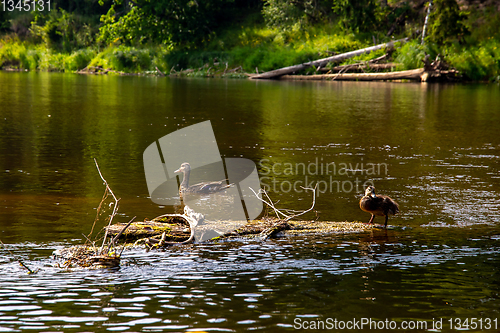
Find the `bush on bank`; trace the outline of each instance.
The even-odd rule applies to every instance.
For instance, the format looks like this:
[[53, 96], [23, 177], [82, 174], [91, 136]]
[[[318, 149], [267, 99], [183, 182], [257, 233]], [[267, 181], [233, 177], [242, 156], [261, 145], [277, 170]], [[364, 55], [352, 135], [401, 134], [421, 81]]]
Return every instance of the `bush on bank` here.
[[[246, 0], [237, 3], [231, 0], [207, 0], [202, 7], [191, 1], [177, 8], [172, 0], [159, 0], [156, 7], [147, 1], [125, 2], [114, 0], [103, 1], [101, 6], [90, 0], [70, 0], [50, 12], [32, 13], [15, 16], [4, 12], [0, 15], [0, 67], [18, 69], [56, 71], [76, 71], [91, 66], [132, 73], [154, 72], [158, 69], [164, 73], [191, 68], [196, 69], [216, 64], [228, 68], [242, 67], [245, 72], [266, 71], [357, 49], [404, 36], [414, 36], [413, 40], [397, 49], [392, 55], [392, 61], [399, 63], [398, 70], [422, 67], [422, 60], [427, 53], [434, 59], [438, 56], [471, 80], [500, 81], [500, 11], [494, 6], [475, 8], [467, 0], [460, 3], [470, 4], [466, 9], [460, 8], [455, 0], [434, 0], [424, 45], [420, 43], [420, 32], [427, 9], [425, 2], [417, 1], [404, 2], [365, 0], [354, 2], [336, 0], [312, 2], [304, 0]], [[349, 63], [375, 58], [380, 52], [345, 61]], [[217, 4], [225, 4], [224, 11], [219, 11]], [[140, 7], [130, 5], [139, 2], [144, 6]], [[387, 30], [392, 32], [391, 38], [387, 36]], [[175, 17], [169, 15], [172, 11], [177, 13]], [[222, 21], [213, 18], [227, 17]]]

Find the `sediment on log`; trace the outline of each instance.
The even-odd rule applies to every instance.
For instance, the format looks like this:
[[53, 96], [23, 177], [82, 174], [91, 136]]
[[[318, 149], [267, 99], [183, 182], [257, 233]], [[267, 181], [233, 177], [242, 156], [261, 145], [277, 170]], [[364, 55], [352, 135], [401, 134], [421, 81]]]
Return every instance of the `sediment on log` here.
[[[383, 229], [383, 225], [374, 225], [360, 222], [308, 221], [284, 221], [269, 218], [249, 222], [240, 228], [220, 236], [208, 240], [201, 243], [217, 243], [232, 240], [247, 239], [262, 240], [279, 237], [289, 237], [305, 235], [346, 234], [368, 232], [377, 228]], [[120, 254], [99, 255], [98, 248], [88, 245], [77, 245], [54, 251], [55, 258], [62, 259], [61, 268], [73, 268], [77, 267], [95, 269], [120, 267]], [[160, 236], [158, 226], [163, 222], [155, 221], [145, 221], [132, 223], [127, 229], [127, 239], [145, 240], [145, 244], [152, 248], [163, 248], [174, 244], [160, 241], [168, 238], [162, 233]], [[168, 236], [170, 240], [180, 242], [175, 244], [186, 244], [179, 241], [189, 239], [191, 234], [189, 228], [180, 228], [183, 223], [179, 223], [179, 228], [175, 231], [175, 235]], [[123, 224], [117, 223], [109, 227], [110, 236], [115, 231], [123, 229]], [[168, 225], [177, 223], [162, 223]], [[170, 227], [164, 226], [164, 230]]]
[[[246, 239], [264, 240], [269, 238], [284, 237], [291, 237], [301, 235], [307, 235], [344, 234], [368, 232], [376, 228], [383, 228], [383, 225], [373, 225], [356, 221], [352, 222], [316, 221], [284, 221], [269, 218], [249, 222], [240, 228], [220, 236], [208, 240], [203, 243], [216, 243], [229, 240]], [[162, 239], [169, 239], [183, 245], [182, 241], [190, 238], [191, 233], [189, 225], [185, 225], [179, 220], [175, 220], [180, 223], [173, 222], [175, 218], [167, 217], [166, 222], [154, 221], [133, 222], [126, 230], [127, 238], [120, 237], [121, 240], [128, 239], [147, 240], [146, 244], [151, 247], [160, 248], [174, 244], [160, 241]], [[63, 260], [61, 267], [68, 268], [80, 267], [97, 269], [119, 267], [120, 263], [120, 255], [114, 254], [100, 255], [97, 248], [89, 245], [78, 245], [67, 248], [61, 249], [54, 252], [55, 257]], [[124, 224], [118, 223], [108, 227], [108, 231], [111, 236], [117, 231], [122, 230]], [[165, 231], [160, 234], [161, 230], [165, 230], [171, 227], [176, 224], [176, 230], [170, 232], [169, 236], [164, 235]], [[187, 228], [182, 228], [183, 224]]]
[[[152, 237], [165, 234], [164, 240], [174, 242], [182, 242], [188, 239], [191, 233], [190, 226], [188, 222], [183, 215], [177, 214], [172, 214], [172, 215], [160, 217], [149, 221], [148, 220], [132, 223], [126, 230], [120, 238], [121, 241], [135, 241], [141, 238], [148, 237]], [[106, 227], [110, 235], [117, 235], [125, 225], [122, 222]]]
[[250, 222], [243, 227], [221, 236], [208, 240], [208, 242], [215, 242], [232, 239], [245, 238], [263, 239], [301, 235], [310, 234], [342, 234], [367, 232], [375, 228], [381, 228], [384, 226], [378, 225], [373, 225], [356, 221], [352, 222], [345, 221], [341, 222], [329, 221], [289, 221], [285, 222], [275, 219], [264, 219]]

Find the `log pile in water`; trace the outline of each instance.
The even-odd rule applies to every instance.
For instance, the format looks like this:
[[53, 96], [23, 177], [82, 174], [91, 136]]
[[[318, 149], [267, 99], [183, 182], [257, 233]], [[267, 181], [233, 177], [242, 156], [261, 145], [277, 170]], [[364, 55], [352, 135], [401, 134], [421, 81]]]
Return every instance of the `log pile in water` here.
[[[98, 172], [105, 185], [105, 192], [98, 207], [94, 224], [84, 244], [58, 250], [54, 252], [55, 257], [61, 260], [59, 267], [68, 269], [76, 267], [89, 268], [114, 268], [119, 267], [121, 254], [127, 246], [136, 245], [142, 242], [150, 248], [163, 248], [169, 246], [187, 244], [195, 241], [195, 231], [199, 240], [206, 242], [218, 242], [234, 238], [250, 237], [264, 240], [281, 235], [288, 235], [314, 233], [324, 234], [329, 233], [351, 233], [367, 231], [372, 229], [373, 225], [356, 222], [329, 222], [307, 221], [292, 221], [314, 209], [316, 198], [316, 187], [302, 189], [312, 191], [312, 204], [310, 208], [303, 211], [278, 209], [265, 190], [259, 188], [259, 193], [255, 193], [259, 199], [272, 208], [275, 214], [282, 218], [265, 218], [249, 222], [245, 221], [206, 221], [204, 216], [184, 205], [184, 214], [167, 214], [159, 216], [153, 219], [140, 222], [134, 222], [135, 216], [127, 223], [112, 223], [117, 213], [119, 200], [112, 191], [95, 161]], [[107, 226], [102, 229], [105, 236], [101, 239], [92, 241], [90, 237], [99, 218], [107, 215]], [[109, 215], [105, 210], [112, 207], [112, 211]], [[26, 267], [31, 273], [33, 271]], [[97, 245], [98, 240], [101, 245]]]
[[[310, 234], [341, 234], [367, 232], [375, 228], [380, 228], [384, 226], [358, 222], [310, 221], [290, 221], [284, 222], [274, 218], [267, 218], [246, 223], [243, 227], [206, 241], [211, 244], [233, 239], [253, 239], [264, 240], [269, 238], [282, 237]], [[134, 240], [143, 241], [150, 248], [160, 248], [180, 244], [186, 244], [193, 234], [190, 228], [190, 224], [178, 214], [163, 216], [149, 221], [135, 222], [129, 225], [120, 239], [126, 243]], [[61, 260], [61, 268], [73, 268], [77, 267], [97, 269], [104, 268], [117, 268], [120, 264], [120, 255], [115, 253], [101, 254], [98, 248], [88, 245], [78, 245], [54, 251], [54, 256]], [[118, 223], [107, 228], [110, 236], [118, 234], [126, 224]], [[202, 224], [196, 228], [203, 228]]]
[[[259, 238], [263, 239], [272, 238], [278, 236], [290, 236], [300, 234], [322, 234], [333, 233], [338, 234], [364, 232], [370, 230], [378, 225], [373, 226], [365, 223], [358, 222], [310, 221], [290, 221], [284, 222], [277, 219], [267, 218], [263, 219], [251, 221], [234, 230], [208, 240], [206, 242], [215, 242], [237, 238]], [[163, 216], [160, 220], [156, 218], [150, 221], [136, 222], [130, 225], [121, 240], [132, 241], [136, 240], [136, 244], [142, 240], [147, 244], [154, 247], [170, 246], [177, 244], [185, 244], [187, 240], [191, 237], [192, 232], [188, 223], [182, 222], [175, 214], [171, 214], [172, 219], [167, 216]], [[124, 224], [119, 223], [111, 226], [108, 229], [109, 233], [113, 235], [124, 227]], [[207, 224], [195, 226], [197, 231], [203, 230]], [[208, 223], [208, 229], [213, 229], [216, 222]], [[220, 221], [226, 228], [228, 221]], [[235, 225], [241, 225], [241, 221], [235, 221]]]

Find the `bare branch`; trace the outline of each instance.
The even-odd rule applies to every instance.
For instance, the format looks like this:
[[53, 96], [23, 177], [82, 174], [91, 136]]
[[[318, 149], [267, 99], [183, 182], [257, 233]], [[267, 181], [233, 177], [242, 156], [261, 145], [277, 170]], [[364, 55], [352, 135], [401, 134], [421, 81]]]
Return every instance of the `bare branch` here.
[[[108, 251], [113, 248], [114, 248], [116, 240], [120, 237], [123, 233], [132, 223], [135, 220], [136, 216], [134, 216], [127, 224], [126, 226], [122, 228], [118, 234], [113, 238], [111, 239], [110, 243], [106, 249], [106, 251]], [[123, 249], [122, 250], [123, 252]]]
[[[112, 213], [111, 213], [109, 218], [108, 227], [112, 224], [113, 219], [116, 214], [118, 210], [118, 205], [119, 199], [117, 199], [115, 195], [111, 189], [108, 183], [104, 178], [100, 170], [96, 159], [94, 157], [95, 164], [100, 176], [106, 186], [105, 195], [107, 191], [113, 198], [114, 200], [114, 205]], [[103, 241], [101, 247], [99, 251], [99, 255], [102, 255], [106, 241], [108, 234], [108, 229], [110, 228], [106, 228], [106, 230]], [[100, 208], [102, 204], [102, 200], [101, 203], [99, 207]], [[106, 194], [103, 198], [104, 199], [106, 198]]]
[[[312, 204], [310, 208], [306, 210], [298, 210], [280, 209], [276, 208], [276, 204], [272, 201], [267, 192], [263, 189], [259, 189], [258, 193], [251, 188], [250, 189], [258, 199], [273, 209], [275, 213], [277, 218], [282, 222], [286, 222], [298, 216], [304, 215], [314, 209], [315, 204], [316, 200], [316, 189], [318, 184], [316, 184], [314, 188], [306, 188], [301, 186], [301, 188], [305, 190], [309, 190], [313, 191], [313, 195]], [[267, 200], [262, 199], [258, 194], [264, 194]], [[281, 221], [281, 217], [285, 219]]]
[[[289, 216], [279, 210], [275, 207], [276, 203], [273, 203], [266, 191], [263, 189], [259, 189], [258, 193], [254, 191], [250, 186], [249, 188], [254, 194], [258, 199], [273, 209], [278, 219], [280, 218], [280, 215], [283, 215], [283, 217], [287, 217]], [[264, 194], [268, 201], [264, 200], [259, 194]]]
[[[38, 272], [40, 270], [38, 269], [34, 271], [27, 266], [21, 259], [17, 259], [21, 267], [26, 268], [24, 269], [28, 270], [28, 274], [34, 274]], [[14, 255], [0, 239], [0, 243], [14, 258]]]
[[292, 216], [291, 216], [285, 220], [285, 222], [291, 219], [305, 214], [313, 210], [315, 205], [316, 199], [316, 189], [318, 185], [318, 183], [317, 182], [314, 188], [306, 188], [301, 186], [301, 188], [305, 190], [309, 190], [313, 191], [313, 199], [312, 204], [310, 208]]

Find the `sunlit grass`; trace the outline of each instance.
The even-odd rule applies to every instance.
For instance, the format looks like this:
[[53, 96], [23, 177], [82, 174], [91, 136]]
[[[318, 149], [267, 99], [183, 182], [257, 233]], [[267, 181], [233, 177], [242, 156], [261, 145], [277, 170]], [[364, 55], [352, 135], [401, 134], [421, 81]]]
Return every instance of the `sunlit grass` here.
[[[218, 58], [222, 58], [234, 67], [242, 65], [247, 72], [265, 71], [309, 61], [356, 49], [367, 46], [352, 34], [332, 33], [333, 28], [328, 26], [291, 29], [285, 31], [275, 28], [258, 26], [242, 28], [238, 33], [233, 32], [223, 36], [218, 40], [213, 41], [210, 46], [215, 50], [220, 50]], [[198, 53], [191, 51], [189, 57], [193, 58], [192, 54]], [[182, 66], [186, 67], [190, 64], [184, 62]], [[200, 62], [192, 64], [200, 67]], [[220, 48], [221, 45], [232, 47]]]
[[450, 64], [468, 77], [473, 80], [482, 80], [487, 78], [491, 81], [495, 81], [500, 82], [500, 43], [492, 38], [484, 42], [481, 42], [479, 45], [465, 48], [465, 47], [458, 45], [451, 46], [445, 49], [445, 55]]

